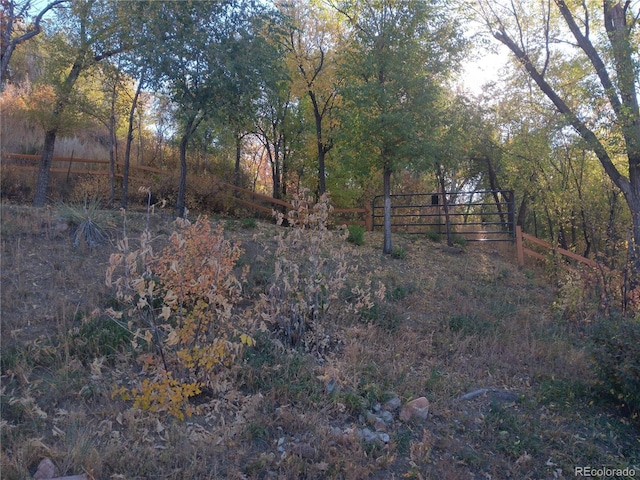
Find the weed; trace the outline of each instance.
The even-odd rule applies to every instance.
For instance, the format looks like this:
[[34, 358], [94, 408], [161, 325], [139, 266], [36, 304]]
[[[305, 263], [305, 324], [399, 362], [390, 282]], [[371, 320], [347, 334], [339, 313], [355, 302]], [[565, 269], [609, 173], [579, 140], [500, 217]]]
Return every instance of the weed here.
[[345, 392], [341, 397], [341, 401], [346, 407], [348, 411], [352, 416], [357, 417], [365, 413], [366, 409], [365, 402], [363, 398], [357, 394], [353, 392]]
[[[278, 224], [285, 222], [292, 228], [277, 237], [276, 259], [273, 279], [266, 293], [256, 307], [258, 315], [269, 322], [288, 347], [302, 347], [309, 352], [313, 351], [317, 355], [323, 355], [332, 349], [335, 343], [331, 326], [343, 315], [359, 311], [371, 304], [369, 288], [352, 290], [356, 301], [340, 304], [339, 294], [346, 287], [348, 276], [356, 270], [348, 264], [347, 246], [330, 249], [335, 234], [327, 229], [328, 216], [332, 209], [328, 195], [323, 195], [315, 204], [304, 190], [291, 201], [295, 208], [285, 215], [278, 212], [276, 216]], [[333, 312], [333, 322], [327, 322], [328, 312]], [[341, 233], [343, 241], [346, 235]]]
[[640, 320], [636, 319], [601, 319], [593, 328], [591, 332], [592, 352], [595, 370], [599, 377], [602, 390], [612, 398], [614, 402], [629, 410], [632, 414], [637, 416], [640, 411]]
[[405, 249], [401, 246], [396, 246], [393, 250], [391, 254], [392, 258], [397, 259], [404, 259], [407, 257], [407, 253]]
[[433, 242], [437, 243], [441, 241], [441, 234], [434, 230], [430, 230], [425, 233], [426, 238]]
[[392, 289], [387, 289], [387, 299], [396, 302], [402, 301], [403, 300], [410, 295], [415, 292], [415, 286], [409, 284], [407, 285], [398, 285]]
[[452, 242], [457, 245], [462, 246], [466, 246], [468, 242], [466, 238], [465, 237], [460, 235], [455, 234], [453, 235], [452, 236]]
[[250, 217], [246, 217], [246, 218], [241, 219], [240, 224], [242, 228], [248, 229], [252, 229], [256, 228], [257, 224], [255, 219]]
[[396, 452], [401, 455], [406, 455], [410, 452], [410, 448], [413, 434], [411, 430], [404, 426], [399, 429], [395, 431], [392, 438], [396, 448]]
[[539, 426], [533, 422], [533, 419], [529, 416], [527, 426], [523, 421], [524, 415], [519, 415], [517, 411], [513, 411], [510, 407], [497, 403], [493, 403], [486, 418], [486, 424], [493, 437], [493, 441], [497, 450], [504, 452], [514, 459], [518, 459], [524, 454], [534, 455], [538, 453], [542, 447], [542, 442], [538, 434]]
[[89, 361], [95, 358], [103, 357], [112, 358], [116, 353], [121, 352], [130, 346], [133, 335], [124, 322], [113, 318], [98, 317], [94, 318], [85, 319], [80, 327], [76, 328], [71, 331], [69, 341], [71, 346], [69, 354], [84, 361]]
[[362, 309], [360, 312], [360, 317], [364, 322], [369, 323], [389, 332], [395, 332], [402, 323], [402, 318], [396, 308], [385, 304], [374, 303], [370, 307]]
[[[139, 356], [147, 376], [130, 388], [126, 386], [119, 386], [114, 392], [125, 400], [132, 399], [135, 406], [152, 411], [166, 411], [179, 418], [194, 413], [194, 407], [186, 401], [204, 391], [215, 391], [219, 376], [239, 358], [243, 346], [255, 343], [251, 337], [238, 331], [239, 324], [233, 321], [233, 306], [239, 300], [240, 283], [231, 273], [241, 253], [240, 248], [225, 239], [220, 225], [214, 231], [206, 218], [200, 218], [195, 224], [181, 219], [168, 244], [157, 257], [153, 254], [148, 229], [142, 234], [140, 250], [130, 251], [126, 236], [118, 245], [120, 252], [111, 256], [106, 278], [107, 284], [115, 286], [118, 298], [128, 305], [127, 315], [139, 322], [132, 328], [134, 348], [141, 349], [145, 344], [152, 343], [156, 350], [155, 354]], [[122, 317], [122, 313], [111, 310], [115, 319]]]
[[482, 319], [474, 315], [452, 315], [449, 319], [448, 324], [450, 329], [454, 332], [459, 333], [463, 333], [467, 335], [482, 335], [486, 334], [492, 330], [493, 326], [491, 322]]
[[101, 210], [101, 203], [99, 198], [95, 197], [90, 199], [85, 198], [84, 202], [75, 204], [66, 204], [62, 202], [58, 208], [59, 215], [71, 225], [76, 227], [73, 236], [73, 244], [77, 247], [83, 243], [92, 248], [105, 244], [108, 238], [107, 234], [101, 224], [106, 220], [107, 216]]
[[364, 245], [364, 237], [365, 231], [363, 227], [355, 224], [348, 225], [348, 230], [349, 234], [347, 238], [347, 241], [356, 245], [360, 246]]

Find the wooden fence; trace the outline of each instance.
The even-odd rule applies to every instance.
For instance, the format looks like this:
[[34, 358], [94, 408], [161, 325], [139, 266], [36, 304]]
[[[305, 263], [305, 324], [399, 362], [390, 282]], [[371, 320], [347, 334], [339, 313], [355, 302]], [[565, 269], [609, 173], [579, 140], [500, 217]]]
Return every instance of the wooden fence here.
[[[263, 194], [239, 187], [214, 177], [215, 184], [220, 187], [220, 191], [226, 191], [233, 200], [240, 205], [255, 211], [270, 214], [279, 207], [289, 210], [294, 208], [292, 204]], [[102, 160], [67, 157], [53, 157], [51, 172], [58, 173], [90, 175], [109, 175], [109, 160]], [[363, 226], [368, 231], [372, 230], [371, 212], [369, 208], [333, 208], [334, 221], [338, 220]], [[9, 160], [13, 160], [12, 168], [28, 170], [37, 170], [41, 155], [7, 154], [3, 156]], [[133, 173], [129, 178], [133, 178], [142, 173], [151, 173], [174, 176], [174, 172], [157, 168], [130, 164], [130, 168]], [[95, 165], [99, 168], [76, 168], [74, 164]], [[116, 162], [117, 167], [124, 168], [124, 162]], [[116, 172], [116, 176], [122, 178], [122, 173]]]
[[[81, 158], [65, 157], [54, 157], [52, 163], [51, 172], [58, 173], [96, 175], [109, 175], [109, 170], [102, 167], [103, 166], [109, 167], [110, 160], [101, 160]], [[13, 163], [12, 168], [28, 170], [33, 170], [38, 168], [37, 163], [41, 160], [41, 155], [13, 154], [6, 154], [4, 158], [17, 161], [22, 163]], [[144, 172], [162, 174], [168, 174], [169, 172], [157, 168], [131, 164], [129, 168], [133, 172], [132, 179], [137, 174]], [[96, 169], [91, 169], [87, 167], [83, 169], [75, 168], [72, 164], [100, 165], [101, 167]], [[124, 168], [124, 162], [119, 162], [115, 163], [117, 167]], [[121, 173], [116, 172], [116, 176], [122, 177]], [[60, 164], [68, 164], [65, 168]]]
[[[549, 258], [548, 254], [556, 253], [569, 258], [587, 266], [597, 268], [599, 264], [595, 261], [587, 258], [565, 249], [559, 247], [555, 247], [551, 244], [536, 237], [522, 232], [521, 226], [516, 226], [516, 248], [519, 265], [523, 266], [525, 262], [525, 255], [540, 260], [545, 261]], [[524, 241], [530, 242], [540, 247], [547, 252], [547, 256], [534, 250], [525, 247]], [[570, 270], [572, 268], [568, 265], [560, 265]]]

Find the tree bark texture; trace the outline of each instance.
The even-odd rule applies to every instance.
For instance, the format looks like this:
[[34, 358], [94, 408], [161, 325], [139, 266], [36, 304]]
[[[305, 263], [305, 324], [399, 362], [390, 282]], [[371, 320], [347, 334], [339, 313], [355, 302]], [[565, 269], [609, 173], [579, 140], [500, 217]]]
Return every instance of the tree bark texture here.
[[391, 254], [393, 250], [392, 245], [391, 211], [392, 210], [391, 201], [391, 179], [392, 169], [385, 167], [383, 174], [384, 211], [383, 209], [384, 221], [384, 230], [383, 253], [386, 254]]

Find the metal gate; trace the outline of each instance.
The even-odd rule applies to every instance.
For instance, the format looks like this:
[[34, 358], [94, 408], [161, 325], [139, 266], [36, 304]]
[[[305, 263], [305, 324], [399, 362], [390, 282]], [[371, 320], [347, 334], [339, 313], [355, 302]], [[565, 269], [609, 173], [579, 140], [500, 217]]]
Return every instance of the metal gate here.
[[[469, 241], [515, 241], [515, 203], [514, 192], [510, 190], [481, 190], [479, 191], [444, 193], [440, 192], [428, 193], [399, 194], [391, 195], [391, 217], [392, 231], [414, 234], [435, 234], [446, 235], [447, 215], [452, 233]], [[383, 227], [384, 217], [384, 195], [377, 195], [372, 202], [372, 221], [373, 229]]]

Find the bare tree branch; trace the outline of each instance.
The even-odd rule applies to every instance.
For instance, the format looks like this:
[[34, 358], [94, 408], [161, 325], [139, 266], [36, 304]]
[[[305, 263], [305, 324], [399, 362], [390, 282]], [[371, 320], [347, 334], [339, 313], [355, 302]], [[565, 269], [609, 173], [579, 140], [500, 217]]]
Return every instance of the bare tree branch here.
[[559, 111], [568, 119], [570, 123], [589, 144], [596, 154], [606, 172], [615, 184], [626, 194], [631, 194], [631, 189], [629, 181], [616, 167], [602, 143], [583, 121], [578, 118], [577, 116], [560, 96], [555, 91], [552, 86], [548, 83], [537, 69], [529, 57], [513, 40], [503, 29], [494, 33], [495, 38], [508, 47], [520, 62], [529, 75], [543, 92], [553, 103]]

